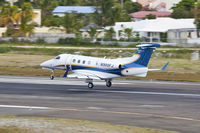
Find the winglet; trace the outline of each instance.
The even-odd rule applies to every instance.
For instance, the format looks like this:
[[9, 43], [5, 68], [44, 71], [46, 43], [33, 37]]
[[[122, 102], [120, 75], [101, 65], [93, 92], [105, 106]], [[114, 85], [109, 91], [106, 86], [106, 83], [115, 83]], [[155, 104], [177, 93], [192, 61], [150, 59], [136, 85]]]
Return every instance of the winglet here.
[[167, 67], [169, 63], [168, 61], [163, 67], [161, 70], [164, 71]]

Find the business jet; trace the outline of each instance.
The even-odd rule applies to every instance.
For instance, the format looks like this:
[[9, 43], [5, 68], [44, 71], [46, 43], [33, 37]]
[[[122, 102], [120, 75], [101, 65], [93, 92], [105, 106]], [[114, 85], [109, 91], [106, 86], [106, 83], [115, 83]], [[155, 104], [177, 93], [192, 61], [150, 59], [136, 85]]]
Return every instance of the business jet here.
[[[54, 78], [54, 70], [56, 69], [60, 70], [64, 70], [65, 72], [63, 77], [85, 79], [86, 83], [88, 83], [88, 88], [92, 88], [94, 87], [93, 82], [93, 80], [104, 80], [106, 83], [107, 88], [112, 86], [112, 79], [115, 78], [123, 76], [129, 76], [146, 77], [148, 71], [160, 71], [165, 70], [169, 63], [168, 61], [161, 69], [148, 69], [148, 64], [152, 54], [156, 47], [160, 47], [160, 44], [154, 43], [142, 43], [139, 45], [137, 45], [138, 49], [135, 54], [131, 57], [123, 58], [111, 59], [92, 57], [79, 55], [65, 54], [61, 54], [52, 59], [51, 59], [40, 64], [40, 65], [43, 69], [47, 69], [51, 71], [51, 74], [50, 79], [53, 80]], [[69, 72], [70, 70], [73, 74], [68, 74]]]

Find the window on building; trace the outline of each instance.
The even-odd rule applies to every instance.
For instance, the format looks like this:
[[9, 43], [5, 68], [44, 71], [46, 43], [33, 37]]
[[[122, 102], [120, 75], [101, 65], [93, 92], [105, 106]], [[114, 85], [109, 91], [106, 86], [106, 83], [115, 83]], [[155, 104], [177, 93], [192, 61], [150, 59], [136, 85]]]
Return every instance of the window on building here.
[[151, 37], [151, 32], [148, 32], [147, 35], [149, 37]]
[[191, 32], [188, 32], [188, 38], [192, 38]]
[[175, 38], [180, 38], [181, 37], [181, 33], [179, 32], [175, 32]]

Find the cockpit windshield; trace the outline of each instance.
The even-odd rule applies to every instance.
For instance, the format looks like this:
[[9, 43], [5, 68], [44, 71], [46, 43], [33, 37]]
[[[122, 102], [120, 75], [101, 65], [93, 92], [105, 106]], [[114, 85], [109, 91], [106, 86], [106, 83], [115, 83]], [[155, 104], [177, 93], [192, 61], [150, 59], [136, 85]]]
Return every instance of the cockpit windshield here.
[[60, 56], [57, 56], [53, 59], [60, 59]]

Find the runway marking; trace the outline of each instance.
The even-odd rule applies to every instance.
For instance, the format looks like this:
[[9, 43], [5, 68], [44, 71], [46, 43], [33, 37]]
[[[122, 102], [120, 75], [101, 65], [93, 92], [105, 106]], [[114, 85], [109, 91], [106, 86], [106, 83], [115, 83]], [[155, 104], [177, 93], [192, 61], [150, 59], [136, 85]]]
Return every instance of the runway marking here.
[[28, 109], [50, 109], [48, 107], [44, 107], [30, 106], [24, 106], [10, 105], [0, 105], [0, 108], [15, 108]]
[[140, 105], [137, 107], [148, 108], [162, 108], [166, 106], [161, 105]]
[[[95, 92], [110, 93], [116, 93], [131, 94], [139, 94], [154, 95], [160, 95], [175, 96], [185, 96], [196, 97], [200, 97], [200, 94], [194, 94], [180, 93], [170, 93], [156, 92], [146, 92], [132, 91], [116, 91], [102, 90], [90, 90], [90, 92]], [[67, 90], [74, 91], [89, 91], [87, 90], [73, 89], [69, 89]]]
[[97, 107], [87, 107], [87, 109], [96, 110], [101, 110], [105, 108]]
[[10, 105], [0, 105], [0, 108], [11, 108], [28, 109], [41, 109], [50, 110], [65, 111], [69, 111], [82, 112], [86, 112], [103, 113], [119, 114], [124, 115], [134, 115], [138, 116], [155, 117], [169, 119], [184, 120], [191, 121], [200, 122], [200, 119], [189, 118], [189, 117], [173, 116], [163, 115], [146, 113], [130, 112], [123, 112], [117, 111], [101, 110], [93, 110], [95, 109], [88, 110], [72, 108], [61, 108], [45, 107], [30, 106], [26, 106]]

